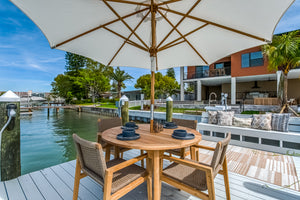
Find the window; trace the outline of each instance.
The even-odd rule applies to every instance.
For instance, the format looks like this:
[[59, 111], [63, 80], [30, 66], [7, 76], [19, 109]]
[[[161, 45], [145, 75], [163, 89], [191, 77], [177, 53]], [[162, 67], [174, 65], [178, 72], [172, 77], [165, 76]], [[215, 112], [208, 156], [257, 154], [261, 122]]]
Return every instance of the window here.
[[262, 52], [260, 51], [256, 52], [255, 52], [244, 54], [243, 53], [241, 57], [242, 59], [242, 63], [241, 61], [242, 67], [242, 68], [258, 66], [263, 66], [264, 62]]
[[215, 69], [220, 69], [224, 68], [224, 63], [219, 63], [215, 64]]
[[196, 74], [195, 78], [200, 78], [207, 77], [208, 75], [209, 66], [196, 66]]

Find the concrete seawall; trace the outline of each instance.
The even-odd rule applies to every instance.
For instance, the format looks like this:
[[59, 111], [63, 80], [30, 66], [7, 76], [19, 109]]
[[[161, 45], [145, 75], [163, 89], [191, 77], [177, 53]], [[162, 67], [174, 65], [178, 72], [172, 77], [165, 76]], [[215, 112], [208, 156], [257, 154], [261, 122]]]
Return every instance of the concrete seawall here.
[[[115, 117], [119, 116], [118, 115], [118, 111], [117, 109], [109, 108], [102, 108], [94, 107], [82, 106], [81, 108], [77, 107], [72, 109], [81, 110], [81, 112], [86, 112], [91, 113], [108, 116]], [[149, 122], [150, 120], [150, 111], [149, 111], [129, 110], [129, 119], [132, 120], [136, 120], [145, 122]], [[201, 121], [201, 115], [191, 115], [179, 113], [173, 113], [173, 118], [179, 119], [196, 120], [199, 122]], [[154, 118], [155, 120], [164, 121], [166, 118], [166, 113], [164, 112], [154, 112]]]

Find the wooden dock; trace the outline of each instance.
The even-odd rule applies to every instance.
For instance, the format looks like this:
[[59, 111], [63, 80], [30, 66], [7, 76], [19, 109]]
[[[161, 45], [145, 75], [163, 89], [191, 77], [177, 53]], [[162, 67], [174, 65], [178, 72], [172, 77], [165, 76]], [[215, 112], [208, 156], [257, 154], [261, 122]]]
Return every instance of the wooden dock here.
[[[38, 171], [23, 175], [15, 179], [7, 181], [0, 182], [0, 200], [56, 200], [63, 199], [68, 200], [72, 198], [75, 168], [75, 160]], [[229, 172], [229, 178], [231, 194], [231, 199], [236, 200], [299, 200], [300, 198], [300, 192], [299, 192], [278, 186], [262, 181], [237, 174], [238, 173]], [[81, 180], [79, 194], [79, 199], [84, 200], [91, 200], [102, 199], [102, 187], [90, 178], [87, 177]], [[197, 198], [164, 183], [162, 185], [162, 200], [196, 200]], [[147, 188], [145, 183], [123, 197], [124, 200], [147, 200]], [[215, 182], [216, 198], [221, 200], [226, 198], [223, 182], [223, 176], [217, 175]], [[124, 159], [129, 159], [140, 154], [138, 150], [131, 150], [124, 154]], [[169, 163], [165, 162], [164, 164], [166, 167]]]

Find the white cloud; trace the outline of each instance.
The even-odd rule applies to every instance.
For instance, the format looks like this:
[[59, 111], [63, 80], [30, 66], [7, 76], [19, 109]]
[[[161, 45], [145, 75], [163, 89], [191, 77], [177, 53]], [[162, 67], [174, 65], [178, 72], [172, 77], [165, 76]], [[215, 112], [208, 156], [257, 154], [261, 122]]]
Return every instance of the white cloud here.
[[3, 20], [2, 23], [11, 25], [21, 27], [22, 26], [20, 22], [17, 20], [13, 18], [9, 18], [11, 17], [2, 19]]

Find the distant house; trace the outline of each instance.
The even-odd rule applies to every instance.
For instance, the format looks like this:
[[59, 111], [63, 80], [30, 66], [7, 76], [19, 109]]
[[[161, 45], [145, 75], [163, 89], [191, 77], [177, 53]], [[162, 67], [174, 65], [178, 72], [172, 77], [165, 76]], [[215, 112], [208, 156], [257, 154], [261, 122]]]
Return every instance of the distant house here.
[[[278, 87], [281, 71], [271, 72], [267, 70], [268, 63], [267, 59], [264, 58], [260, 47], [255, 47], [235, 53], [216, 62], [208, 66], [195, 66], [181, 67], [180, 73], [181, 81], [181, 101], [186, 100], [207, 101], [209, 99], [209, 95], [213, 92], [217, 94], [217, 99], [221, 99], [221, 93], [228, 93], [228, 103], [235, 104], [244, 100], [245, 103], [253, 104], [255, 98], [277, 98]], [[300, 103], [300, 92], [299, 88], [300, 84], [300, 69], [292, 69], [288, 75], [288, 99], [294, 99]], [[188, 85], [192, 86], [194, 95], [190, 95], [188, 96], [184, 95], [184, 85]]]
[[141, 94], [142, 94], [141, 90], [134, 90], [130, 91], [124, 91], [123, 90], [122, 95], [126, 95], [129, 99], [131, 101], [137, 100], [141, 100]]

